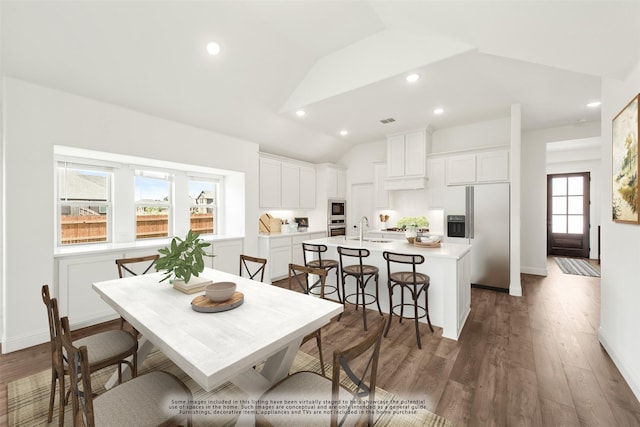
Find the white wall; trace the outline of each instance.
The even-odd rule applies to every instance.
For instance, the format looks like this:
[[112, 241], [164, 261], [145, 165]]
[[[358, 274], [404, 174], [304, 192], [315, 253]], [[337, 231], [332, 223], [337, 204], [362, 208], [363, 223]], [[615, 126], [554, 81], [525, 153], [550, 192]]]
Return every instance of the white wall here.
[[600, 340], [630, 386], [640, 400], [640, 342], [638, 330], [639, 319], [640, 285], [637, 278], [640, 261], [640, 225], [615, 223], [611, 219], [612, 186], [611, 182], [612, 168], [611, 121], [626, 104], [640, 91], [640, 61], [625, 82], [606, 79], [602, 80], [602, 117], [601, 124], [602, 144], [602, 196], [601, 217], [602, 221], [601, 278], [601, 322], [599, 332]]
[[510, 133], [511, 125], [511, 117], [502, 118], [469, 124], [434, 131], [432, 135], [432, 153], [442, 153], [452, 151], [456, 151], [476, 149], [485, 147], [502, 146], [509, 146], [511, 139]]
[[596, 137], [600, 136], [600, 122], [590, 122], [588, 123], [522, 132], [522, 159], [526, 159], [521, 165], [521, 272], [530, 274], [547, 275], [546, 262], [547, 245], [546, 240], [546, 143]]
[[53, 145], [62, 145], [237, 171], [245, 173], [245, 249], [257, 251], [258, 187], [258, 145], [253, 143], [146, 115], [119, 107], [7, 78], [4, 82], [4, 156], [2, 165], [6, 184], [4, 188], [4, 244], [7, 249], [3, 262], [3, 316], [2, 351], [7, 352], [42, 342], [48, 329], [44, 307], [40, 297], [40, 289], [43, 284], [55, 285], [53, 250], [54, 246], [54, 228]]

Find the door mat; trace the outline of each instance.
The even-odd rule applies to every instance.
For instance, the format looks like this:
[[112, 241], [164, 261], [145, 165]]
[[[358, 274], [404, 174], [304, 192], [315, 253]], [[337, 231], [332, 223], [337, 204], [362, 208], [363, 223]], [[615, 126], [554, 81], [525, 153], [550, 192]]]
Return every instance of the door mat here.
[[555, 261], [563, 273], [577, 275], [595, 277], [600, 277], [600, 272], [585, 259], [576, 258], [554, 257]]

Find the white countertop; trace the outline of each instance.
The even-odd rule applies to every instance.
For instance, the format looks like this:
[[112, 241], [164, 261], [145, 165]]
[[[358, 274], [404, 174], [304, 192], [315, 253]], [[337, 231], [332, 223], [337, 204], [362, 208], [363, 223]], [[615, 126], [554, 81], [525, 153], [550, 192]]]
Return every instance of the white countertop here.
[[[131, 250], [146, 249], [156, 249], [164, 247], [170, 244], [172, 238], [159, 238], [155, 239], [144, 239], [133, 242], [115, 243], [96, 243], [73, 245], [58, 247], [54, 249], [54, 258], [62, 258], [66, 256], [72, 256], [85, 255], [110, 252], [119, 252]], [[244, 239], [245, 235], [208, 235], [200, 237], [206, 242], [213, 243], [220, 241]]]
[[[459, 259], [471, 250], [471, 245], [448, 243], [442, 243], [440, 248], [427, 248], [415, 246], [409, 243], [405, 240], [392, 240], [388, 242], [381, 242], [369, 241], [365, 239], [361, 242], [356, 238], [349, 236], [345, 238], [344, 236], [332, 237], [305, 241], [309, 243], [322, 244], [333, 247], [342, 246], [356, 248], [365, 248], [373, 252], [381, 252], [386, 251], [410, 254], [418, 254], [422, 255], [426, 258], [446, 258]], [[375, 238], [371, 240], [379, 240]]]
[[320, 233], [326, 233], [326, 229], [309, 229], [305, 231], [286, 232], [266, 233], [259, 233], [258, 236], [260, 238], [273, 238], [286, 237], [297, 236], [302, 235], [302, 236], [311, 234]]

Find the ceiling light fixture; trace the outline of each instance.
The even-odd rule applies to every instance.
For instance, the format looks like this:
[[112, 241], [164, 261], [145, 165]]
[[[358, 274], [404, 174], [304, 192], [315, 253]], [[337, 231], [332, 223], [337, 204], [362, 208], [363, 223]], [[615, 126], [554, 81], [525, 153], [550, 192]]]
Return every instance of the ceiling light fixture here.
[[415, 82], [420, 79], [420, 75], [416, 73], [413, 73], [406, 76], [406, 81], [411, 83]]
[[594, 101], [587, 104], [587, 107], [594, 108], [595, 108], [601, 105], [601, 102], [599, 101]]
[[346, 136], [348, 135], [348, 131], [344, 129], [340, 131], [340, 135], [342, 136]]
[[221, 50], [220, 44], [214, 41], [212, 41], [207, 44], [206, 49], [209, 54], [213, 56], [215, 56], [219, 54]]
[[434, 109], [433, 113], [437, 115], [439, 115], [443, 113], [444, 111], [444, 109], [440, 107], [439, 107], [435, 109]]
[[306, 111], [301, 109], [295, 112], [296, 116], [301, 117], [307, 116], [306, 115]]

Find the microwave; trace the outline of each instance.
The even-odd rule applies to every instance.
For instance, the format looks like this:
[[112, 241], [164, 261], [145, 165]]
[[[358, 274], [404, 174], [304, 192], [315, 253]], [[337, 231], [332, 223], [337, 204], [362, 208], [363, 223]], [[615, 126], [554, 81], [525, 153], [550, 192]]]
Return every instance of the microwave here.
[[333, 222], [337, 220], [341, 220], [344, 222], [346, 215], [346, 201], [344, 200], [332, 199], [328, 201], [328, 213], [329, 223]]

